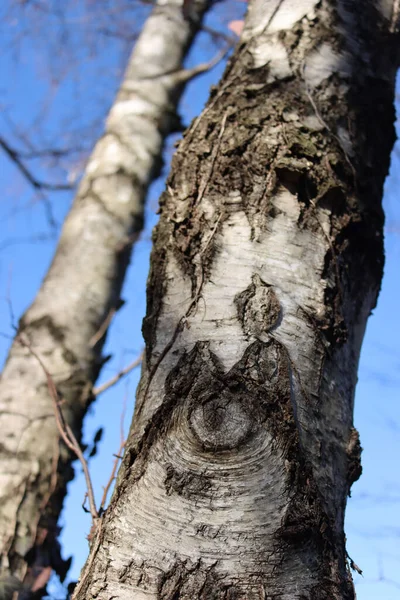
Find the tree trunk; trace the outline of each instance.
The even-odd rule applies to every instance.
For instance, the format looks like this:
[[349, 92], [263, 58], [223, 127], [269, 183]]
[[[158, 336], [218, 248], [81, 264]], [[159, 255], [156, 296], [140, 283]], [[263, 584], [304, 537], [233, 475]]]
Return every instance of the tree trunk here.
[[183, 60], [201, 23], [208, 1], [200, 0], [195, 7], [196, 20], [186, 20], [180, 0], [166, 3], [160, 1], [146, 22], [130, 59], [122, 85], [108, 116], [105, 133], [97, 143], [62, 231], [56, 254], [38, 295], [20, 321], [17, 338], [12, 346], [3, 372], [0, 389], [0, 539], [1, 567], [22, 578], [31, 566], [30, 586], [41, 567], [50, 565], [62, 575], [63, 565], [57, 563], [56, 523], [60, 512], [67, 482], [72, 477], [71, 454], [60, 444], [45, 374], [31, 351], [19, 343], [22, 336], [39, 355], [55, 381], [60, 396], [64, 399], [63, 410], [66, 422], [79, 438], [83, 417], [92, 399], [91, 389], [103, 362], [101, 352], [110, 315], [119, 308], [121, 288], [129, 261], [132, 244], [142, 230], [144, 198], [150, 182], [159, 172], [164, 139], [177, 125], [176, 107], [184, 86], [182, 74]]
[[359, 435], [353, 426], [353, 401], [360, 347], [368, 315], [376, 302], [383, 268], [382, 188], [394, 139], [394, 86], [398, 39], [392, 15], [369, 2], [322, 0], [253, 0], [242, 38], [221, 82], [204, 111], [187, 132], [174, 159], [154, 238], [144, 331], [147, 352], [129, 440], [111, 504], [101, 522], [75, 596], [76, 600], [102, 599], [349, 600], [355, 597], [347, 560], [343, 527], [346, 496], [361, 472]]

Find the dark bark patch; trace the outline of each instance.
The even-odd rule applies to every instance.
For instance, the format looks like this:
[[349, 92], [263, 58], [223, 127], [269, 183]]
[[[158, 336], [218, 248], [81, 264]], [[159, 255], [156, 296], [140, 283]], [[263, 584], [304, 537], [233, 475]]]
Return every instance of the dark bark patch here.
[[161, 311], [165, 285], [165, 266], [167, 242], [169, 238], [169, 228], [161, 227], [158, 224], [153, 234], [154, 243], [151, 255], [150, 268], [150, 272], [146, 292], [146, 315], [143, 320], [142, 327], [142, 331], [146, 346], [146, 362], [150, 370], [153, 356], [153, 348], [156, 344], [156, 338], [157, 322]]
[[186, 359], [182, 358], [168, 379], [166, 392], [174, 390], [175, 406], [179, 403], [175, 394], [184, 399], [189, 426], [195, 440], [202, 452], [209, 451], [213, 453], [236, 451], [253, 436], [259, 427], [260, 423], [264, 423], [277, 445], [284, 449], [289, 448], [288, 438], [295, 436], [297, 431], [293, 415], [290, 387], [290, 367], [287, 355], [279, 343], [273, 340], [266, 342], [256, 341], [249, 345], [243, 356], [229, 372], [224, 373], [216, 357], [210, 352], [205, 344], [198, 344]]
[[235, 395], [226, 390], [215, 393], [211, 392], [199, 398], [197, 403], [190, 412], [189, 422], [192, 431], [205, 450], [215, 451], [232, 450], [238, 447], [246, 438], [252, 428], [252, 421], [250, 416], [244, 408], [242, 398]]
[[188, 561], [177, 561], [170, 570], [161, 577], [159, 587], [157, 598], [161, 600], [237, 600], [243, 597], [235, 587], [235, 586], [224, 581], [224, 577], [218, 575], [215, 565], [207, 566], [200, 561], [192, 564]]
[[55, 341], [62, 345], [65, 339], [65, 335], [64, 328], [57, 325], [52, 318], [53, 317], [47, 315], [33, 321], [28, 322], [25, 315], [20, 319], [19, 326], [19, 333], [24, 333], [28, 329], [45, 329], [48, 331]]
[[[207, 343], [198, 342], [191, 352], [183, 355], [167, 377], [164, 400], [146, 427], [145, 432], [135, 446], [128, 446], [123, 462], [130, 470], [130, 480], [139, 480], [146, 470], [150, 450], [156, 441], [167, 434], [178, 423], [184, 423], [191, 440], [193, 453], [210, 453], [213, 461], [220, 460], [223, 465], [228, 452], [240, 457], [240, 449], [252, 441], [261, 427], [266, 427], [274, 441], [274, 445], [282, 450], [287, 457], [291, 456], [297, 436], [297, 432], [291, 396], [290, 375], [290, 363], [286, 352], [279, 343], [272, 339], [267, 342], [256, 341], [249, 345], [243, 356], [229, 372], [225, 373], [217, 358], [209, 349]], [[166, 476], [166, 484], [169, 490], [175, 489], [182, 494], [183, 484], [189, 484], [185, 493], [190, 494], [191, 487], [202, 487], [203, 482], [191, 473], [174, 473], [170, 466]]]
[[[221, 223], [225, 217], [225, 212], [222, 206], [218, 215], [208, 219], [204, 214], [200, 214], [196, 219], [185, 219], [180, 223], [174, 227], [174, 255], [178, 262], [184, 274], [190, 277], [192, 285], [192, 293], [193, 297], [197, 293], [209, 276], [214, 258], [218, 248], [215, 241], [217, 232]], [[200, 263], [197, 269], [196, 264]]]
[[334, 215], [338, 215], [342, 214], [345, 209], [346, 203], [346, 199], [345, 192], [342, 186], [332, 183], [332, 185], [328, 185], [326, 189], [319, 192], [318, 205], [322, 208], [330, 211]]
[[[16, 456], [15, 452], [8, 449], [4, 444], [0, 442], [0, 453], [3, 457], [7, 457], [12, 458]], [[27, 459], [30, 457], [29, 453], [21, 451], [20, 450], [17, 454], [18, 458], [22, 460]], [[10, 432], [10, 434], [4, 437], [11, 438], [12, 438], [16, 435], [12, 433], [14, 432]], [[4, 494], [3, 498], [8, 499], [12, 495], [8, 496]], [[14, 492], [11, 494], [14, 495]]]
[[[281, 566], [291, 561], [289, 557], [299, 555], [310, 558], [311, 562], [308, 566], [319, 583], [310, 590], [309, 600], [354, 600], [354, 591], [351, 578], [346, 567], [344, 555], [344, 543], [339, 534], [335, 532], [335, 525], [331, 523], [324, 509], [324, 500], [315, 482], [311, 468], [306, 462], [300, 446], [297, 446], [297, 459], [290, 464], [291, 480], [289, 486], [291, 498], [281, 526], [277, 530], [275, 536], [284, 560]], [[337, 571], [337, 581], [332, 581], [332, 568]]]
[[353, 483], [358, 480], [361, 475], [362, 471], [361, 458], [362, 448], [360, 442], [359, 434], [357, 430], [353, 427], [351, 430], [349, 440], [347, 446], [346, 452], [348, 464], [347, 469], [347, 480], [349, 488], [348, 493], [350, 497], [350, 489]]
[[285, 457], [289, 458], [296, 447], [298, 436], [295, 418], [295, 408], [292, 403], [290, 378], [291, 378], [290, 360], [286, 350], [275, 339], [271, 339], [266, 342], [256, 341], [249, 345], [240, 361], [235, 365], [229, 373], [229, 385], [243, 386], [252, 401], [250, 407], [253, 419], [262, 422], [272, 436], [275, 445], [283, 452]]
[[247, 335], [258, 337], [271, 331], [279, 322], [281, 315], [281, 308], [280, 303], [272, 287], [262, 280], [256, 273], [252, 278], [252, 283], [242, 292], [236, 295], [234, 301], [236, 305], [238, 317], [242, 325], [243, 330]]
[[204, 474], [200, 474], [191, 472], [180, 472], [170, 463], [166, 468], [166, 472], [167, 474], [164, 483], [166, 490], [168, 496], [175, 493], [184, 497], [192, 498], [195, 497], [203, 496], [205, 492], [212, 493], [212, 484], [211, 479]]
[[277, 537], [295, 546], [303, 544], [308, 544], [312, 541], [318, 545], [322, 543], [324, 534], [329, 528], [326, 516], [321, 506], [321, 501], [310, 468], [304, 464], [304, 458], [299, 454], [299, 460], [291, 465], [292, 467], [291, 488], [292, 496], [282, 524], [276, 533]]
[[356, 596], [353, 584], [350, 576], [348, 573], [341, 582], [334, 582], [327, 572], [323, 578], [322, 576], [319, 583], [310, 590], [310, 596], [304, 599], [307, 600], [354, 600]]

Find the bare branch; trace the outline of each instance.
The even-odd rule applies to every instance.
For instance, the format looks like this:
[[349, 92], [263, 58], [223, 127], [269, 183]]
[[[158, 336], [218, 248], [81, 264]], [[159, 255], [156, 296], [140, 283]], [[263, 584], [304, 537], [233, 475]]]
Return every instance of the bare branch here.
[[105, 36], [106, 37], [116, 38], [120, 40], [122, 39], [126, 41], [131, 43], [135, 41], [137, 39], [138, 35], [137, 33], [130, 33], [132, 34], [127, 33], [125, 34], [124, 32], [117, 30], [113, 30], [107, 27], [97, 29], [98, 33]]
[[[173, 77], [176, 84], [185, 83], [199, 75], [204, 73], [210, 70], [222, 60], [223, 60], [233, 46], [233, 40], [229, 40], [229, 43], [222, 49], [210, 61], [202, 63], [190, 69], [182, 69], [163, 73], [161, 77], [166, 77], [170, 76]], [[160, 74], [145, 77], [141, 80], [152, 80], [160, 77]], [[121, 89], [125, 91], [131, 91], [129, 84], [124, 84]]]
[[109, 480], [103, 490], [103, 494], [100, 505], [99, 511], [100, 515], [104, 510], [110, 488], [115, 478], [118, 464], [122, 457], [126, 442], [124, 434], [124, 421], [126, 412], [127, 398], [126, 392], [124, 396], [123, 406], [121, 414], [120, 425], [120, 446], [115, 458]]
[[33, 244], [38, 243], [47, 242], [54, 239], [54, 233], [50, 234], [46, 233], [42, 233], [30, 236], [18, 237], [13, 237], [5, 239], [3, 243], [0, 244], [0, 252], [6, 249], [11, 246], [21, 244]]
[[210, 70], [215, 66], [222, 60], [223, 60], [228, 53], [232, 48], [234, 44], [230, 43], [222, 49], [221, 49], [214, 58], [207, 62], [198, 65], [190, 69], [184, 69], [177, 72], [174, 76], [179, 83], [184, 83]]
[[4, 138], [0, 136], [0, 145], [8, 156], [14, 163], [28, 182], [33, 186], [35, 190], [60, 191], [68, 191], [74, 188], [69, 184], [53, 184], [41, 181], [35, 178], [34, 176], [24, 164], [20, 156], [19, 152], [12, 148]]
[[229, 44], [233, 46], [237, 43], [237, 37], [232, 35], [226, 34], [225, 32], [217, 30], [208, 26], [204, 25], [203, 25], [202, 29], [206, 34], [207, 32], [215, 43], [218, 40], [223, 40]]
[[33, 349], [29, 341], [19, 334], [16, 338], [22, 346], [26, 347], [39, 363], [46, 377], [48, 389], [52, 400], [55, 417], [58, 430], [62, 439], [68, 448], [73, 451], [81, 463], [85, 478], [91, 515], [94, 523], [100, 517], [96, 507], [93, 488], [88, 466], [87, 462], [76, 438], [70, 427], [65, 421], [61, 408], [56, 386], [50, 374], [38, 353]]
[[73, 154], [77, 154], [83, 152], [83, 147], [69, 147], [64, 148], [53, 148], [33, 149], [30, 151], [18, 151], [19, 159], [30, 160], [41, 158], [52, 158], [57, 159]]
[[140, 355], [133, 361], [109, 380], [103, 384], [97, 387], [93, 388], [92, 392], [95, 397], [102, 393], [114, 385], [122, 378], [134, 369], [141, 364], [143, 357], [143, 350]]
[[112, 307], [109, 311], [105, 319], [101, 325], [98, 330], [92, 337], [89, 342], [89, 347], [92, 348], [102, 339], [106, 332], [114, 316], [118, 309], [117, 307]]

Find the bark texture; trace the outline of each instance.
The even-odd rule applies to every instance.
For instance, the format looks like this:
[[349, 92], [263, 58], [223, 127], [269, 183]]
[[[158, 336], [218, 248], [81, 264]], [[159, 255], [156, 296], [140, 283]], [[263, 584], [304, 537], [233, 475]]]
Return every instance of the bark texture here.
[[[183, 87], [182, 62], [201, 23], [208, 0], [200, 0], [193, 7], [195, 19], [188, 20], [184, 15], [181, 1], [173, 0], [167, 3], [160, 1], [148, 19], [132, 54], [120, 89], [108, 116], [104, 134], [95, 147], [71, 210], [64, 224], [55, 256], [36, 299], [21, 319], [18, 331], [40, 356], [55, 382], [60, 396], [64, 398], [63, 409], [66, 422], [79, 438], [83, 417], [92, 399], [91, 389], [104, 360], [101, 353], [109, 316], [119, 308], [121, 290], [133, 243], [142, 229], [144, 199], [149, 184], [159, 170], [164, 139], [178, 124], [176, 109]], [[71, 455], [59, 440], [45, 375], [34, 356], [16, 340], [12, 346], [3, 372], [0, 387], [0, 566], [32, 585], [43, 567], [53, 567], [62, 577], [66, 567], [59, 555], [56, 526], [67, 482], [72, 476]]]
[[361, 471], [359, 435], [353, 426], [353, 401], [360, 347], [368, 315], [376, 302], [383, 268], [382, 191], [394, 138], [394, 81], [398, 55], [396, 35], [391, 35], [391, 11], [373, 2], [321, 0], [253, 0], [242, 38], [219, 86], [213, 90], [207, 107], [187, 132], [174, 159], [167, 187], [160, 201], [161, 218], [155, 231], [145, 324], [146, 354], [132, 427], [114, 495], [93, 543], [92, 552], [75, 596], [76, 600], [151, 600], [354, 600], [354, 590], [346, 558], [343, 526], [346, 497]]

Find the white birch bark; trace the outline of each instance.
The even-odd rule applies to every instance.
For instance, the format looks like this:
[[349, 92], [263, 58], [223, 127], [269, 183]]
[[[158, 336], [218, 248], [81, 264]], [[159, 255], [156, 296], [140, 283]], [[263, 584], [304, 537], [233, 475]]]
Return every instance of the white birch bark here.
[[[160, 169], [164, 137], [176, 127], [178, 101], [184, 86], [182, 75], [183, 60], [201, 23], [208, 2], [201, 0], [192, 7], [197, 20], [188, 21], [183, 14], [182, 2], [160, 0], [145, 24], [131, 56], [121, 87], [108, 115], [104, 134], [94, 148], [72, 207], [64, 224], [55, 256], [36, 298], [21, 320], [18, 331], [41, 357], [64, 399], [63, 412], [67, 423], [79, 437], [83, 415], [92, 399], [91, 390], [102, 364], [101, 351], [106, 333], [98, 334], [111, 312], [119, 307], [121, 289], [132, 245], [142, 228], [145, 195], [149, 184]], [[71, 478], [71, 456], [60, 442], [45, 376], [35, 357], [16, 340], [12, 346], [3, 371], [0, 388], [0, 566], [22, 578], [35, 563], [43, 565], [42, 546], [46, 537], [46, 553], [51, 551], [49, 540], [56, 537], [56, 525], [67, 481]], [[57, 554], [57, 544], [52, 550]]]
[[390, 14], [382, 14], [373, 3], [322, 0], [254, 0], [250, 5], [243, 36], [223, 78], [204, 111], [187, 132], [174, 159], [166, 190], [160, 201], [161, 217], [155, 233], [145, 322], [146, 357], [127, 449], [110, 507], [102, 521], [75, 596], [76, 600], [176, 600], [352, 600], [354, 592], [346, 558], [343, 525], [347, 493], [360, 472], [360, 445], [352, 418], [358, 358], [367, 317], [376, 300], [383, 266], [381, 194], [393, 139], [393, 98], [398, 39], [390, 34]]

